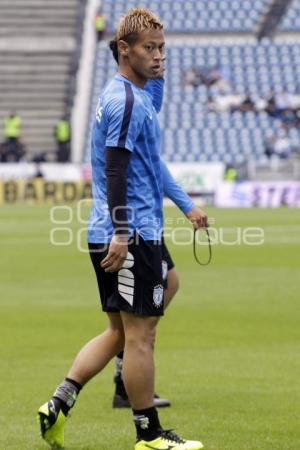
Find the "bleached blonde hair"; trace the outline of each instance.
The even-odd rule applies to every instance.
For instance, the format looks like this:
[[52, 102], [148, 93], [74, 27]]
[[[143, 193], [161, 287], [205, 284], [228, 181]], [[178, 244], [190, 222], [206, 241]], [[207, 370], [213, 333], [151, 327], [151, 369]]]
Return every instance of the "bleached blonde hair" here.
[[163, 24], [160, 20], [158, 16], [148, 9], [136, 7], [129, 10], [125, 15], [121, 17], [117, 28], [116, 39], [117, 41], [131, 35], [137, 35], [144, 31], [156, 29], [163, 29]]
[[119, 63], [118, 46], [117, 44], [119, 40], [124, 40], [130, 44], [134, 43], [141, 32], [156, 29], [163, 29], [163, 24], [160, 20], [158, 16], [148, 9], [144, 8], [132, 8], [120, 19], [114, 39], [109, 42], [109, 46], [117, 63]]

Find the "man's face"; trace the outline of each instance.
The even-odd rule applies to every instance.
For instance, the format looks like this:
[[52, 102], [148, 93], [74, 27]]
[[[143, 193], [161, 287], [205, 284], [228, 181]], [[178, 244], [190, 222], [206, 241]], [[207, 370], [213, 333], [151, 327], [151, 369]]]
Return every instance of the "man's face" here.
[[145, 80], [158, 78], [163, 75], [163, 67], [165, 56], [165, 40], [163, 30], [149, 30], [141, 33], [135, 43], [128, 46], [128, 62], [132, 70], [141, 80]]

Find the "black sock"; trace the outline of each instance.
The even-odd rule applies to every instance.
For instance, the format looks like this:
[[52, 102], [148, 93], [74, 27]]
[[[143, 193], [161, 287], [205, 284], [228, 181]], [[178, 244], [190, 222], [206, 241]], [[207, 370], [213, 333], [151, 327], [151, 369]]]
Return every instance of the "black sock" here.
[[137, 439], [140, 440], [150, 441], [155, 439], [161, 435], [162, 428], [159, 420], [157, 411], [155, 407], [150, 408], [141, 410], [137, 410], [133, 409], [133, 418], [136, 428], [137, 435]]
[[79, 383], [74, 380], [66, 378], [57, 388], [53, 395], [52, 399], [58, 414], [60, 408], [66, 417], [68, 412], [74, 405], [77, 399], [79, 393], [82, 387]]
[[67, 381], [72, 384], [77, 388], [78, 392], [78, 394], [81, 390], [83, 386], [74, 380], [71, 379], [66, 377], [65, 380], [66, 381]]
[[123, 351], [116, 356], [115, 361], [115, 374], [114, 376], [116, 382], [118, 379], [122, 379], [123, 360]]
[[116, 394], [126, 399], [128, 398], [124, 384], [122, 375], [123, 361], [123, 351], [116, 356], [116, 362], [115, 369], [114, 380], [116, 387]]
[[115, 390], [116, 394], [121, 396], [122, 398], [127, 399], [128, 397], [123, 380], [121, 377], [115, 376], [114, 380], [115, 382]]

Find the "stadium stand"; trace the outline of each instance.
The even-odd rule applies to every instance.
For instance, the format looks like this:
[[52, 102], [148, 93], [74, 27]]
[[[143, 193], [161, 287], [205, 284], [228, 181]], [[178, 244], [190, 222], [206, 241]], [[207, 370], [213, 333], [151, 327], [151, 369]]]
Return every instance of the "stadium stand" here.
[[[250, 158], [263, 159], [267, 140], [272, 133], [276, 133], [281, 127], [281, 120], [277, 117], [271, 117], [262, 107], [255, 111], [241, 112], [238, 108], [220, 111], [209, 111], [208, 102], [210, 98], [225, 98], [228, 92], [223, 93], [217, 86], [206, 87], [203, 83], [197, 87], [184, 84], [184, 72], [193, 66], [208, 67], [220, 66], [227, 79], [230, 89], [236, 95], [249, 96], [258, 104], [273, 93], [279, 95], [283, 93], [293, 95], [300, 92], [300, 49], [297, 41], [286, 42], [281, 39], [258, 42], [254, 39], [239, 42], [233, 41], [226, 42], [194, 43], [188, 41], [168, 44], [168, 59], [164, 105], [160, 115], [162, 131], [162, 153], [167, 161], [210, 161], [221, 160], [227, 163], [243, 163]], [[106, 42], [99, 44], [96, 60], [94, 80], [94, 90], [91, 111], [93, 115], [100, 90], [117, 69]], [[293, 148], [298, 148], [300, 143], [300, 128], [292, 128], [286, 131]], [[87, 137], [87, 148], [89, 148], [90, 128]], [[89, 160], [89, 152], [85, 155], [85, 161]]]
[[11, 110], [16, 112], [22, 117], [22, 141], [27, 148], [29, 161], [36, 153], [48, 152], [49, 159], [54, 159], [55, 141], [53, 134], [54, 126], [63, 113], [71, 107], [74, 90], [74, 78], [77, 67], [76, 59], [79, 53], [80, 43], [82, 16], [84, 9], [85, 0], [53, 0], [49, 3], [42, 0], [0, 0], [0, 57], [1, 61], [0, 70], [0, 128], [3, 124], [3, 119]]
[[[164, 106], [160, 114], [162, 129], [162, 152], [167, 161], [222, 161], [228, 164], [240, 164], [250, 159], [266, 161], [265, 150], [274, 137], [284, 135], [292, 151], [300, 148], [299, 119], [269, 112], [268, 103], [271, 98], [275, 98], [288, 109], [299, 110], [300, 82], [300, 61], [299, 32], [300, 0], [286, 1], [280, 11], [284, 17], [279, 21], [278, 0], [169, 0], [162, 2], [158, 0], [102, 0], [102, 9], [108, 23], [108, 32], [113, 33], [119, 16], [130, 7], [138, 5], [149, 7], [159, 13], [165, 23], [168, 34], [167, 41], [168, 52]], [[32, 154], [44, 151], [54, 154], [55, 142], [52, 130], [64, 111], [72, 108], [78, 62], [83, 18], [86, 0], [55, 0], [46, 3], [42, 0], [0, 0], [0, 61], [0, 124], [10, 111], [16, 111], [24, 121], [22, 139]], [[105, 41], [98, 44], [95, 56], [88, 123], [92, 123], [97, 99], [106, 82], [116, 72], [116, 66]], [[84, 143], [79, 144], [74, 161], [89, 161], [91, 125], [87, 125]], [[84, 124], [80, 130], [81, 140], [76, 134], [76, 141], [82, 140], [86, 116], [76, 120]], [[269, 30], [273, 38], [255, 39]], [[83, 75], [81, 85], [88, 86], [85, 97], [89, 97], [89, 85]], [[213, 72], [219, 77], [217, 81], [211, 78]], [[76, 110], [84, 110], [80, 101]], [[84, 51], [91, 53], [90, 43]], [[98, 0], [89, 0], [95, 7]], [[246, 98], [250, 103], [243, 109]]]
[[103, 1], [103, 12], [109, 20], [110, 31], [114, 30], [118, 19], [125, 10], [137, 5], [149, 7], [160, 15], [166, 26], [169, 32], [184, 33], [182, 32], [193, 33], [246, 32], [254, 31], [261, 16], [270, 2], [270, 0], [199, 0], [195, 1], [165, 0], [163, 2], [159, 0], [142, 0], [137, 3], [135, 0], [115, 0], [114, 2], [108, 1]]

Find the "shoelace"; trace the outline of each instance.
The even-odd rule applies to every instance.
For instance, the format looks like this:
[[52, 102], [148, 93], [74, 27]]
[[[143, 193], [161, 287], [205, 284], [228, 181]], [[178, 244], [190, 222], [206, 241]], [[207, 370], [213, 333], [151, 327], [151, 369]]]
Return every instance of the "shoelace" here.
[[161, 437], [172, 442], [175, 442], [179, 444], [184, 444], [186, 441], [181, 438], [175, 433], [174, 433], [172, 429], [168, 430], [163, 430]]

